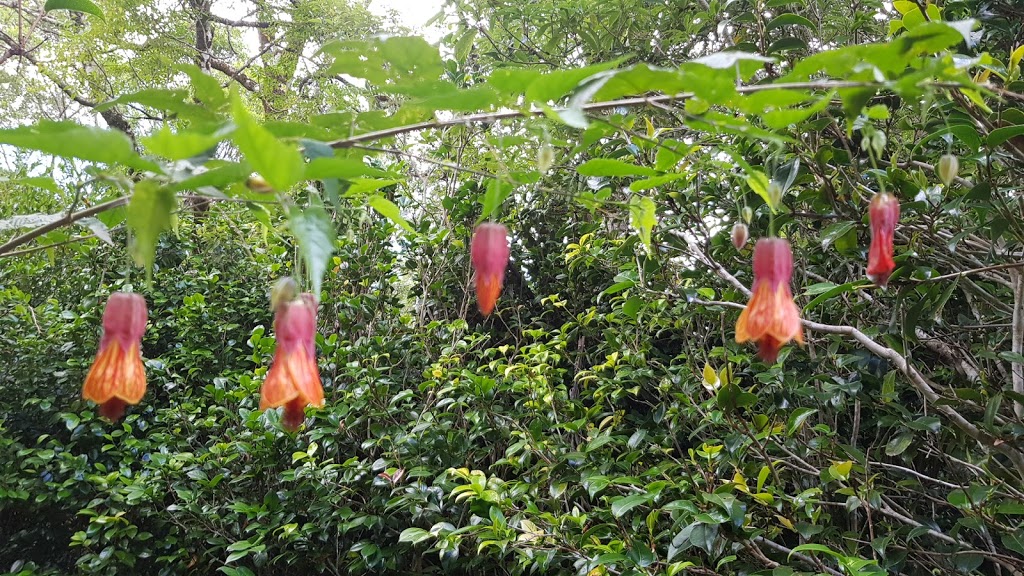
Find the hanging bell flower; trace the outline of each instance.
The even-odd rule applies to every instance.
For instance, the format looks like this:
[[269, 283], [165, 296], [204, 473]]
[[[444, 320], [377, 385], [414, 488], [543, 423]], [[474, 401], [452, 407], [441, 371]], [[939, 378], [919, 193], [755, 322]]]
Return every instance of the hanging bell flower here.
[[893, 259], [894, 247], [894, 231], [900, 215], [900, 204], [894, 196], [886, 192], [882, 192], [875, 195], [872, 199], [869, 206], [869, 221], [872, 238], [869, 250], [867, 268], [866, 273], [870, 280], [882, 288], [886, 286], [890, 275], [896, 266]]
[[318, 304], [314, 295], [304, 292], [298, 299], [276, 303], [274, 326], [276, 346], [273, 362], [261, 389], [260, 410], [284, 406], [282, 423], [287, 430], [296, 431], [305, 419], [305, 406], [310, 405], [319, 407], [324, 405], [324, 396], [315, 354], [316, 317]]
[[751, 298], [737, 321], [735, 338], [738, 344], [753, 341], [758, 343], [758, 354], [765, 362], [775, 362], [782, 346], [792, 340], [803, 345], [802, 328], [798, 309], [791, 294], [790, 285], [793, 264], [790, 245], [786, 239], [770, 237], [759, 239], [755, 246], [753, 258], [754, 279]]
[[479, 308], [482, 314], [489, 315], [493, 310], [501, 291], [510, 253], [508, 243], [506, 226], [488, 221], [476, 227], [471, 243], [471, 259], [476, 275], [475, 284]]
[[141, 355], [141, 341], [145, 331], [148, 315], [145, 299], [139, 294], [116, 292], [109, 297], [103, 313], [103, 333], [95, 360], [84, 382], [82, 392], [83, 398], [99, 404], [99, 414], [112, 421], [120, 420], [128, 404], [138, 404], [144, 396], [146, 389], [145, 371]]

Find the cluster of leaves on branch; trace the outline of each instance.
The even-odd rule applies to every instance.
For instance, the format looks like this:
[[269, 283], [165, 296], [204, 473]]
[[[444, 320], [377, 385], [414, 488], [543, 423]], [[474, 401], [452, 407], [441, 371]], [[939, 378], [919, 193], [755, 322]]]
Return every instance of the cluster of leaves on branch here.
[[[362, 7], [326, 0], [252, 4], [249, 15], [226, 17], [219, 2], [197, 1], [154, 19], [157, 4], [54, 0], [0, 5], [0, 73], [7, 79], [0, 143], [0, 517], [0, 566], [14, 573], [342, 573], [765, 574], [1013, 574], [1024, 571], [1024, 201], [1023, 33], [1009, 0], [819, 2], [815, 0], [449, 2], [437, 21], [447, 28], [440, 47], [408, 35], [376, 36], [383, 28]], [[82, 394], [115, 412], [138, 391], [107, 396], [103, 359], [139, 344], [148, 398], [113, 425]], [[120, 291], [145, 295], [150, 323], [139, 336], [137, 310], [108, 325], [103, 303]], [[312, 298], [280, 285], [266, 306], [270, 278], [295, 277]], [[128, 301], [115, 296], [109, 305], [128, 313]], [[738, 339], [759, 341], [762, 359]]]

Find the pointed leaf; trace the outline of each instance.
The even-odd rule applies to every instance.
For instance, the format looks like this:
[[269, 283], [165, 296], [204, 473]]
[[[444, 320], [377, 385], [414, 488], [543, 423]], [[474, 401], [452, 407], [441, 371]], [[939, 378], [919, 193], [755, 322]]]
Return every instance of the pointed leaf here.
[[135, 185], [134, 191], [127, 207], [127, 224], [134, 234], [134, 242], [132, 246], [132, 254], [136, 263], [146, 269], [147, 280], [151, 279], [156, 246], [160, 234], [172, 226], [172, 215], [176, 205], [176, 196], [172, 190], [161, 186], [153, 180], [142, 180]]
[[294, 206], [289, 212], [289, 227], [298, 242], [298, 249], [306, 265], [312, 293], [319, 298], [322, 284], [322, 280], [334, 249], [335, 230], [331, 219], [322, 206], [314, 205], [303, 209]]

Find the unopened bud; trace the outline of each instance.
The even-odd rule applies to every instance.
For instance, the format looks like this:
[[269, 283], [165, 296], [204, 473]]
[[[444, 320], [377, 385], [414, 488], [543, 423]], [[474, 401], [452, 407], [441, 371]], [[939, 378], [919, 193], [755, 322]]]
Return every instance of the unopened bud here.
[[545, 142], [540, 147], [537, 152], [537, 170], [543, 174], [546, 174], [554, 163], [555, 157], [554, 151], [550, 144]]
[[774, 212], [780, 204], [783, 193], [783, 188], [774, 180], [769, 183], [767, 190], [767, 194], [770, 206]]
[[743, 249], [749, 237], [749, 230], [747, 225], [741, 222], [738, 222], [732, 227], [731, 238], [732, 243], [737, 250]]
[[748, 224], [752, 221], [753, 211], [749, 206], [744, 206], [741, 212], [741, 215], [744, 222]]
[[254, 192], [264, 194], [269, 194], [274, 191], [273, 187], [263, 178], [258, 175], [253, 175], [246, 180], [245, 185]]
[[940, 180], [944, 185], [949, 186], [958, 175], [959, 167], [959, 162], [957, 156], [950, 154], [945, 154], [940, 159], [936, 167], [936, 171]]
[[295, 280], [287, 276], [279, 279], [272, 288], [270, 294], [271, 311], [274, 312], [282, 305], [295, 299], [298, 294], [298, 286]]

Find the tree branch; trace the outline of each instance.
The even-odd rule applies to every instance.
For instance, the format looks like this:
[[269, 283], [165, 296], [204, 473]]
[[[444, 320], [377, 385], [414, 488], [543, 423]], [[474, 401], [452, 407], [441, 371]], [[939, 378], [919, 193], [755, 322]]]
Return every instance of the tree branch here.
[[130, 197], [125, 196], [77, 212], [71, 213], [60, 219], [34, 229], [12, 239], [0, 246], [0, 256], [7, 254], [15, 248], [24, 244], [42, 235], [82, 219], [87, 218], [111, 209], [128, 204]]
[[251, 92], [257, 92], [259, 88], [256, 82], [247, 76], [242, 71], [235, 70], [224, 61], [216, 59], [210, 59], [210, 65], [211, 67], [225, 74], [237, 82]]
[[[458, 116], [448, 120], [435, 120], [369, 132], [348, 138], [334, 141], [328, 144], [333, 148], [347, 148], [359, 143], [393, 137], [398, 135], [426, 130], [460, 126], [478, 123], [488, 123], [506, 119], [547, 115], [548, 111], [534, 108], [529, 109], [482, 113]], [[814, 81], [810, 82], [779, 83], [737, 87], [737, 93], [748, 94], [774, 90], [824, 90], [858, 88], [885, 88], [885, 83], [845, 81]], [[682, 101], [692, 98], [695, 94], [689, 93], [628, 98], [616, 100], [590, 103], [580, 107], [583, 112], [593, 112], [624, 107], [653, 106], [664, 103]], [[934, 82], [930, 86], [942, 88], [961, 88], [960, 83]], [[565, 108], [556, 108], [555, 112], [563, 112]]]

